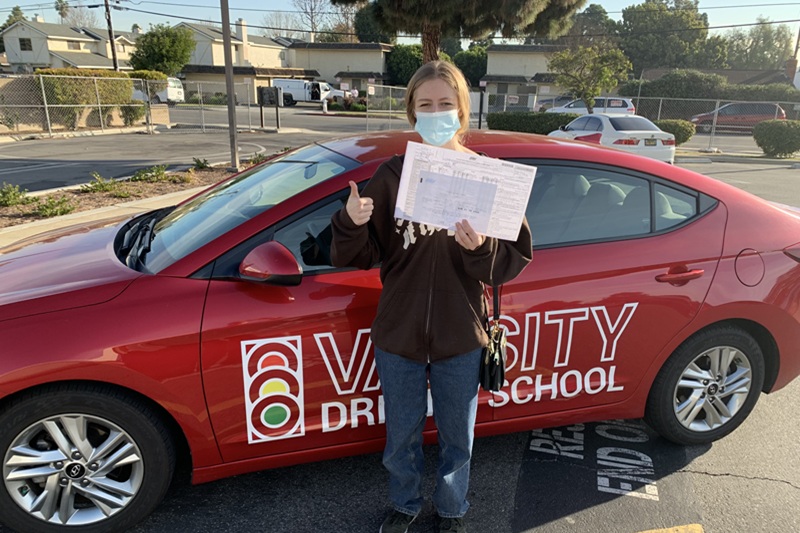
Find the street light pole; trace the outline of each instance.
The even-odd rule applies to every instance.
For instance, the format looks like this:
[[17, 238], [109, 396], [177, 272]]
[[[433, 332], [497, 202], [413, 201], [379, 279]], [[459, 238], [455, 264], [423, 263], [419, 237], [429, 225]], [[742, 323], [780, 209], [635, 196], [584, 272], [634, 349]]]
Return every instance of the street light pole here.
[[107, 25], [112, 55], [113, 67], [115, 71], [120, 71], [119, 66], [116, 48], [116, 44], [115, 39], [112, 22], [110, 6], [109, 0], [104, 0], [105, 8], [105, 16], [107, 21]]
[[239, 171], [239, 158], [237, 141], [236, 106], [235, 90], [233, 72], [233, 59], [232, 61], [230, 22], [228, 0], [220, 0], [222, 16], [222, 26], [224, 53], [227, 100], [230, 141], [231, 155], [231, 171]]

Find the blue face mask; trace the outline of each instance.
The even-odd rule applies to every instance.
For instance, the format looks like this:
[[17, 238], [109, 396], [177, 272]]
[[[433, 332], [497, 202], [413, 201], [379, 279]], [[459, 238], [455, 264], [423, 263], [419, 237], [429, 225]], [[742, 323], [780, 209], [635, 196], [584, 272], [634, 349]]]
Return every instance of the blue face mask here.
[[425, 143], [436, 146], [441, 146], [449, 142], [461, 127], [457, 109], [447, 111], [428, 113], [417, 113], [416, 118], [415, 131], [419, 133]]

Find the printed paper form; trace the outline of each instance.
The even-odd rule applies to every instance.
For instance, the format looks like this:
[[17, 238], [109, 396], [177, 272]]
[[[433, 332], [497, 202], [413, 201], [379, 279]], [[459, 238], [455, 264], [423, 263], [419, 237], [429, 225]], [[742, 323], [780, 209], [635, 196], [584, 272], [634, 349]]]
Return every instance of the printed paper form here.
[[518, 237], [535, 176], [536, 167], [475, 155], [408, 141], [395, 210], [395, 217], [455, 231], [455, 223], [466, 219], [476, 231], [488, 236], [513, 241]]

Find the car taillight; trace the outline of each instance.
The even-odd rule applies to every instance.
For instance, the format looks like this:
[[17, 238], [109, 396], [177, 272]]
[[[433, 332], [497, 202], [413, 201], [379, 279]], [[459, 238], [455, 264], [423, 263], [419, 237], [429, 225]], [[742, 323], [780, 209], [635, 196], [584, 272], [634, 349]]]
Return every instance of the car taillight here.
[[613, 144], [618, 145], [637, 145], [639, 141], [635, 139], [619, 139], [613, 142]]
[[783, 251], [786, 255], [798, 262], [800, 262], [800, 243], [793, 245], [786, 248]]
[[635, 108], [636, 107], [632, 106], [628, 108], [627, 107], [627, 111], [631, 113], [635, 113]]
[[674, 139], [665, 139], [661, 141], [664, 146], [675, 146], [675, 144], [676, 144]]

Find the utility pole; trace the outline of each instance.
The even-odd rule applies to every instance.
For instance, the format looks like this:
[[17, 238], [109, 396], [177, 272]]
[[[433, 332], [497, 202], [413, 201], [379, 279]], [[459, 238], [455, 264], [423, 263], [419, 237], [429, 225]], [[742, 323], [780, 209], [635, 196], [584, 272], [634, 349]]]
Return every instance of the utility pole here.
[[112, 55], [113, 67], [115, 71], [119, 71], [119, 65], [117, 56], [116, 45], [112, 22], [110, 5], [109, 0], [104, 0], [105, 8], [105, 15], [107, 22], [108, 31], [111, 48]]
[[231, 39], [230, 22], [228, 0], [220, 0], [222, 16], [222, 26], [224, 53], [227, 100], [230, 141], [231, 155], [231, 166], [230, 170], [239, 172], [239, 159], [237, 139], [236, 106], [235, 90], [233, 72], [233, 64], [231, 46], [232, 46]]

